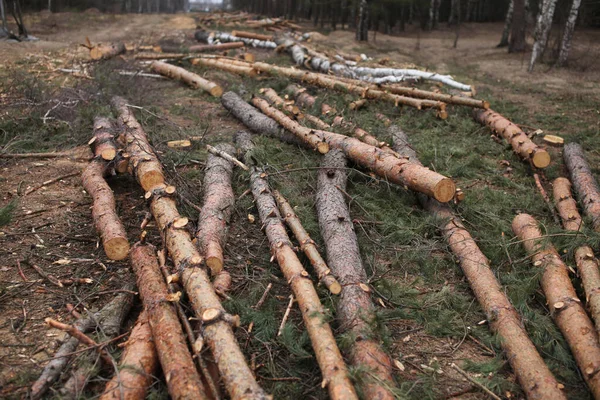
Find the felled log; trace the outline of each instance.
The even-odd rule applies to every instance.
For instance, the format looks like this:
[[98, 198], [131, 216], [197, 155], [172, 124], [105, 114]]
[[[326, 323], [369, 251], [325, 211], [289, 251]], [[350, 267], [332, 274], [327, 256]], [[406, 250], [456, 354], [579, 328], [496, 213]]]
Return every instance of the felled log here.
[[172, 79], [179, 80], [185, 83], [189, 86], [196, 89], [201, 89], [209, 93], [215, 97], [219, 97], [222, 95], [223, 91], [221, 87], [213, 82], [207, 80], [192, 72], [186, 70], [186, 69], [159, 61], [154, 61], [151, 65], [152, 70]]
[[103, 362], [107, 365], [112, 365], [112, 359], [110, 355], [106, 350], [99, 346], [97, 342], [92, 339], [76, 327], [76, 326], [63, 323], [55, 320], [51, 318], [46, 318], [45, 321], [50, 327], [64, 331], [72, 337], [77, 339], [81, 343], [87, 346], [95, 349], [98, 353]]
[[152, 382], [152, 378], [155, 374], [158, 364], [158, 359], [150, 326], [148, 321], [146, 312], [142, 311], [126, 343], [125, 349], [120, 360], [118, 373], [107, 383], [100, 400], [141, 400], [145, 399], [147, 391]]
[[364, 143], [357, 139], [327, 131], [313, 130], [300, 125], [269, 105], [265, 100], [255, 97], [251, 102], [268, 116], [274, 119], [282, 126], [315, 148], [323, 143], [343, 151], [348, 158], [358, 164], [371, 170], [379, 176], [418, 192], [424, 193], [435, 198], [439, 201], [446, 202], [453, 198], [455, 191], [455, 186], [452, 180], [421, 166], [410, 163], [406, 160], [398, 158], [391, 154], [387, 153], [376, 147]]
[[240, 48], [245, 47], [245, 44], [242, 42], [230, 42], [226, 43], [207, 45], [195, 45], [187, 47], [173, 46], [161, 46], [161, 52], [180, 53], [194, 53], [217, 52], [222, 52], [228, 50]]
[[392, 374], [392, 361], [379, 344], [375, 329], [375, 310], [371, 298], [366, 273], [361, 260], [358, 244], [351, 217], [342, 192], [346, 187], [347, 176], [345, 155], [339, 150], [333, 150], [324, 156], [318, 175], [316, 202], [319, 224], [326, 250], [328, 264], [342, 285], [341, 295], [337, 307], [337, 314], [341, 330], [347, 333], [356, 341], [349, 347], [349, 357], [352, 365], [365, 371], [364, 383], [362, 389], [366, 399], [395, 399], [391, 391], [395, 386]]
[[163, 53], [145, 52], [141, 52], [143, 53], [138, 53], [134, 55], [134, 59], [139, 60], [174, 60], [181, 59], [189, 55], [185, 53]]
[[281, 109], [291, 116], [300, 121], [305, 120], [309, 125], [318, 129], [329, 129], [332, 127], [320, 119], [310, 114], [305, 114], [301, 113], [298, 107], [294, 105], [287, 102], [282, 98], [271, 88], [264, 88], [260, 89], [260, 93], [273, 105]]
[[586, 382], [595, 398], [600, 398], [600, 346], [595, 328], [582, 306], [569, 277], [567, 268], [554, 247], [542, 234], [535, 219], [527, 214], [518, 214], [512, 222], [512, 230], [522, 242], [525, 249], [532, 259], [534, 266], [542, 268], [541, 285], [547, 300], [551, 314], [566, 340]]
[[546, 150], [538, 146], [534, 143], [529, 138], [519, 127], [501, 115], [490, 109], [485, 110], [473, 109], [473, 115], [474, 119], [481, 124], [487, 126], [496, 134], [500, 135], [506, 142], [510, 144], [514, 152], [520, 156], [524, 160], [530, 162], [537, 168], [546, 168], [550, 163], [550, 156]]
[[590, 167], [585, 158], [584, 152], [581, 146], [577, 143], [569, 143], [564, 148], [563, 153], [563, 157], [578, 197], [582, 204], [584, 212], [592, 219], [592, 225], [595, 231], [600, 232], [600, 191], [592, 173]]
[[192, 65], [200, 65], [210, 67], [216, 67], [223, 70], [233, 73], [246, 76], [253, 77], [257, 77], [257, 71], [252, 68], [253, 67], [242, 65], [235, 65], [237, 64], [223, 62], [223, 61], [218, 59], [202, 58], [195, 58], [191, 60]]
[[93, 60], [104, 60], [112, 58], [118, 55], [126, 53], [126, 48], [124, 43], [116, 43], [109, 45], [102, 45], [102, 44], [95, 46], [90, 49], [90, 58]]
[[[520, 317], [508, 298], [490, 266], [490, 262], [480, 249], [468, 230], [464, 226], [460, 217], [456, 215], [450, 207], [425, 196], [418, 196], [420, 203], [436, 219], [439, 229], [454, 255], [456, 256], [474, 294], [487, 317], [491, 331], [499, 336], [499, 342], [528, 399], [565, 399], [566, 397], [561, 391], [557, 382], [528, 336]], [[411, 146], [405, 133], [397, 125], [390, 125], [389, 130], [393, 138], [393, 149], [411, 162], [420, 164], [417, 154]]]
[[[77, 348], [79, 341], [75, 338], [71, 337], [62, 343], [55, 355], [46, 365], [41, 375], [32, 385], [30, 395], [32, 399], [39, 399], [45, 394], [48, 389], [59, 377]], [[112, 321], [122, 313], [127, 313], [131, 306], [133, 296], [129, 293], [118, 293], [115, 298], [102, 308], [99, 312], [90, 314], [77, 320], [73, 325], [80, 331], [86, 333], [95, 328], [98, 322], [106, 321], [106, 326], [110, 327], [117, 324]]]
[[[235, 199], [231, 183], [231, 179], [233, 171], [233, 163], [219, 156], [210, 153], [207, 160], [203, 185], [204, 200], [201, 212], [198, 219], [198, 229], [195, 236], [197, 245], [214, 277], [223, 270], [224, 262], [223, 249], [232, 212], [234, 207]], [[221, 143], [215, 147], [219, 150], [231, 154], [235, 154], [235, 149], [231, 144]]]
[[237, 31], [235, 30], [230, 33], [234, 36], [242, 38], [254, 39], [262, 41], [272, 41], [274, 36], [270, 35], [266, 35], [243, 31]]
[[[266, 235], [270, 243], [272, 255], [277, 261], [297, 300], [323, 377], [322, 388], [327, 387], [330, 397], [335, 400], [358, 399], [348, 374], [345, 364], [330, 327], [326, 320], [326, 314], [313, 284], [298, 258], [288, 237], [276, 204], [268, 184], [261, 169], [253, 166], [250, 178], [251, 188]], [[244, 163], [250, 165], [254, 164], [250, 157], [253, 147], [250, 134], [244, 131], [238, 131], [233, 139], [243, 154], [249, 154]]]
[[308, 93], [306, 89], [297, 85], [291, 84], [286, 87], [285, 92], [291, 95], [299, 106], [305, 108], [312, 108], [316, 101], [316, 98]]
[[106, 118], [95, 118], [94, 123], [94, 136], [90, 143], [95, 156], [83, 172], [82, 181], [84, 188], [93, 199], [92, 214], [95, 227], [101, 238], [104, 250], [108, 258], [115, 260], [122, 260], [126, 258], [130, 247], [125, 229], [116, 211], [116, 205], [113, 193], [110, 187], [106, 182], [104, 178], [110, 168], [109, 161], [113, 160], [117, 153], [116, 145], [113, 139], [114, 133], [111, 121]]
[[367, 104], [367, 100], [365, 99], [361, 99], [354, 101], [349, 104], [349, 109], [354, 111], [358, 110], [363, 107]]
[[553, 194], [555, 205], [558, 211], [565, 230], [574, 231], [579, 231], [582, 227], [582, 219], [577, 208], [577, 204], [571, 194], [571, 182], [566, 178], [559, 177], [553, 181]]
[[[598, 260], [595, 257], [592, 248], [588, 246], [581, 246], [576, 249], [575, 254], [575, 259], [579, 275], [580, 275], [586, 296], [586, 302], [593, 320], [594, 320], [596, 329], [600, 334], [600, 272]], [[569, 180], [565, 178], [557, 178], [553, 183], [554, 195], [554, 199], [565, 229], [569, 231], [579, 231], [583, 229], [582, 219], [577, 208], [577, 204], [571, 194], [571, 184]]]
[[332, 294], [339, 294], [343, 289], [321, 256], [314, 242], [302, 225], [300, 220], [289, 203], [276, 189], [273, 194], [279, 208], [279, 210], [288, 226], [292, 231], [297, 240], [300, 245], [300, 249], [304, 252], [316, 272], [320, 282], [326, 286]]
[[248, 46], [271, 49], [275, 49], [278, 45], [276, 43], [270, 40], [263, 40], [250, 38], [240, 37], [224, 32], [217, 32], [219, 31], [211, 32], [203, 31], [199, 30], [201, 31], [196, 31], [195, 36], [196, 40], [205, 42], [209, 44], [212, 44], [216, 42], [231, 42], [242, 41]]
[[[130, 128], [126, 130], [126, 139], [131, 160], [130, 164], [138, 166], [133, 171], [137, 180], [146, 192], [146, 198], [150, 203], [150, 208], [176, 268], [182, 274], [180, 279], [189, 298], [196, 317], [203, 322], [203, 337], [211, 350], [227, 391], [232, 399], [255, 399], [266, 400], [267, 396], [258, 384], [245, 360], [233, 333], [230, 321], [233, 317], [228, 314], [221, 304], [218, 297], [202, 264], [203, 260], [196, 248], [186, 228], [187, 220], [179, 214], [174, 197], [176, 191], [173, 186], [167, 186], [162, 175], [162, 168], [148, 141], [145, 133], [135, 118], [123, 104], [127, 104], [124, 99], [116, 97], [111, 102], [120, 114], [119, 121], [127, 122]], [[159, 179], [148, 180], [148, 171], [161, 171]], [[137, 150], [139, 146], [148, 150], [145, 154]], [[213, 317], [209, 319], [204, 318], [206, 313]]]
[[160, 271], [156, 258], [155, 248], [151, 245], [137, 242], [132, 248], [130, 259], [132, 268], [136, 275], [138, 289], [144, 305], [159, 360], [165, 375], [170, 396], [175, 399], [208, 399], [205, 389], [201, 381], [186, 343], [185, 338], [175, 308], [168, 300], [169, 294], [167, 286]]

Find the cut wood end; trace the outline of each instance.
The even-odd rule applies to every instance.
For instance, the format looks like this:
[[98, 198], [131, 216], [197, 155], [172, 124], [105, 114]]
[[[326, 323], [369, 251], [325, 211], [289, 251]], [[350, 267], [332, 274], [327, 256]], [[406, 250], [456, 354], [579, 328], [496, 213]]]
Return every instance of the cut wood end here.
[[317, 145], [317, 149], [319, 153], [323, 154], [327, 154], [328, 153], [330, 148], [328, 143], [323, 142], [319, 142]]
[[538, 267], [542, 265], [542, 261], [538, 260], [539, 261], [536, 261], [532, 264], [537, 267]]
[[223, 89], [219, 86], [216, 86], [210, 89], [210, 94], [214, 97], [221, 97], [223, 93]]
[[540, 168], [547, 168], [550, 163], [551, 159], [549, 153], [545, 150], [539, 150], [534, 153], [534, 154], [532, 158], [532, 162], [535, 167]]
[[114, 260], [122, 260], [127, 258], [130, 249], [130, 245], [127, 239], [123, 237], [116, 237], [107, 241], [103, 244], [106, 255], [109, 259]]
[[359, 286], [363, 291], [369, 293], [371, 290], [367, 284], [361, 283], [360, 282]]
[[433, 193], [433, 197], [438, 201], [442, 203], [446, 203], [454, 198], [456, 192], [456, 188], [455, 184], [451, 179], [447, 178], [442, 178], [437, 184], [434, 188]]
[[562, 137], [554, 135], [545, 135], [543, 139], [543, 141], [552, 145], [561, 146], [564, 144], [564, 140]]
[[218, 318], [221, 314], [221, 310], [214, 308], [210, 308], [206, 310], [205, 310], [202, 315], [202, 320], [204, 323], [211, 322]]
[[216, 276], [219, 272], [221, 272], [223, 268], [223, 260], [216, 256], [207, 256], [206, 261], [207, 266], [210, 268], [212, 276]]
[[117, 153], [115, 149], [113, 148], [109, 148], [102, 151], [101, 154], [102, 159], [106, 160], [107, 161], [111, 161], [115, 158]]
[[342, 287], [337, 280], [331, 283], [327, 286], [329, 290], [332, 294], [337, 295], [341, 293]]
[[163, 174], [159, 171], [149, 171], [139, 178], [139, 182], [142, 187], [146, 192], [164, 183], [164, 178]]
[[167, 142], [167, 146], [170, 148], [184, 148], [191, 147], [191, 141], [189, 140], [173, 140], [175, 141], [171, 141]]
[[565, 303], [563, 302], [558, 302], [554, 303], [553, 307], [557, 310], [562, 309], [565, 305]]
[[173, 222], [173, 227], [177, 228], [181, 228], [185, 227], [188, 223], [189, 221], [187, 217], [179, 217], [181, 218], [176, 218]]

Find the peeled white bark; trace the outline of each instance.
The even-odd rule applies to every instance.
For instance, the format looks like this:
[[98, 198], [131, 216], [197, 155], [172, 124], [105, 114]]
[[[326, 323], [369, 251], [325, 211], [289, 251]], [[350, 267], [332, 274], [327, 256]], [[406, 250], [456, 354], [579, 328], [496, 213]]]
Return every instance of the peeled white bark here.
[[509, 43], [509, 34], [511, 29], [513, 14], [514, 6], [514, 2], [515, 1], [511, 0], [509, 4], [509, 7], [506, 16], [505, 23], [502, 35], [501, 40], [498, 46], [499, 47], [507, 46]]
[[528, 71], [532, 72], [537, 59], [541, 56], [545, 49], [548, 37], [552, 24], [553, 16], [557, 0], [543, 0], [538, 16], [534, 35], [535, 39]]
[[278, 45], [272, 41], [264, 41], [255, 39], [243, 38], [238, 37], [224, 32], [213, 32], [207, 39], [207, 44], [216, 44], [217, 41], [222, 42], [238, 42], [240, 41], [244, 43], [248, 46], [263, 48], [275, 49]]
[[557, 64], [560, 66], [564, 65], [567, 61], [571, 46], [572, 35], [575, 28], [576, 23], [579, 9], [581, 4], [581, 0], [573, 0], [570, 12], [568, 18], [566, 22], [563, 36]]

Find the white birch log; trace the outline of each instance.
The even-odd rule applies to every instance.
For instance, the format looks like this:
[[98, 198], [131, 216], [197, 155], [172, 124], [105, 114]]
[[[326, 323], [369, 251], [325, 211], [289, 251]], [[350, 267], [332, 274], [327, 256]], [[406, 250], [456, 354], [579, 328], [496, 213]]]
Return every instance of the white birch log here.
[[581, 4], [581, 0], [573, 0], [570, 12], [568, 18], [566, 22], [557, 64], [559, 66], [563, 66], [567, 61], [571, 46], [571, 42], [577, 19], [579, 9]]
[[553, 18], [553, 16], [557, 0], [543, 0], [538, 16], [534, 35], [535, 39], [528, 71], [532, 72], [535, 64], [539, 57], [541, 56], [545, 49]]

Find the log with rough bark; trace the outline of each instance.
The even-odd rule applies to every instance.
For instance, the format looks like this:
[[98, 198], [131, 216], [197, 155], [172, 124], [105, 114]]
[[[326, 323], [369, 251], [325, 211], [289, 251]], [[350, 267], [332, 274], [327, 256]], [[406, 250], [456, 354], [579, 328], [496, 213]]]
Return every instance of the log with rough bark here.
[[255, 39], [261, 41], [273, 41], [273, 36], [271, 35], [266, 35], [243, 31], [235, 31], [235, 30], [231, 32], [231, 35], [242, 38]]
[[598, 335], [592, 323], [578, 298], [569, 276], [567, 268], [554, 247], [542, 234], [535, 219], [527, 214], [518, 214], [512, 222], [512, 230], [522, 242], [525, 249], [530, 256], [534, 266], [542, 268], [541, 283], [552, 316], [569, 345], [584, 378], [595, 398], [600, 398], [600, 346], [598, 342]]
[[67, 333], [72, 337], [77, 339], [81, 343], [87, 346], [95, 349], [98, 353], [103, 362], [107, 365], [113, 365], [113, 360], [111, 355], [96, 342], [76, 327], [76, 326], [63, 323], [55, 320], [51, 318], [46, 318], [45, 321], [50, 327], [61, 330]]
[[[527, 397], [531, 399], [565, 399], [566, 397], [560, 390], [557, 382], [528, 336], [520, 317], [508, 298], [490, 266], [490, 262], [480, 249], [468, 230], [464, 226], [460, 217], [455, 214], [451, 208], [424, 196], [419, 196], [419, 200], [424, 208], [435, 217], [441, 232], [451, 250], [456, 256], [474, 294], [487, 317], [491, 330], [501, 338], [500, 344]], [[391, 125], [388, 129], [393, 138], [393, 146], [394, 150], [414, 163], [420, 164], [417, 154], [411, 146], [405, 133], [397, 125]]]
[[571, 182], [566, 178], [559, 177], [553, 181], [553, 194], [555, 205], [558, 211], [565, 230], [574, 231], [579, 231], [582, 227], [582, 219], [577, 208], [577, 203], [573, 198], [571, 192]]
[[104, 60], [112, 58], [118, 55], [124, 54], [126, 52], [126, 48], [124, 43], [116, 43], [109, 45], [99, 45], [95, 46], [90, 49], [90, 58], [93, 60]]
[[[203, 185], [204, 200], [201, 212], [198, 219], [198, 229], [195, 236], [197, 245], [212, 273], [215, 276], [223, 270], [224, 262], [223, 249], [232, 212], [234, 207], [235, 199], [231, 183], [231, 179], [233, 171], [233, 163], [217, 155], [210, 153], [207, 160]], [[216, 146], [217, 150], [230, 154], [235, 154], [235, 149], [231, 144], [221, 143]]]
[[318, 277], [320, 282], [326, 286], [332, 294], [339, 294], [342, 290], [341, 286], [321, 256], [314, 242], [302, 225], [300, 220], [294, 211], [292, 207], [283, 196], [276, 189], [273, 194], [281, 213], [286, 223], [292, 231], [298, 242], [302, 251], [304, 252], [314, 269]]
[[235, 36], [231, 34], [224, 32], [218, 32], [196, 31], [195, 36], [196, 40], [205, 42], [211, 44], [221, 42], [235, 42], [240, 41], [244, 42], [247, 46], [271, 49], [275, 49], [278, 45], [276, 43], [270, 40], [262, 40]]
[[[52, 359], [46, 365], [42, 373], [32, 386], [30, 395], [32, 399], [40, 399], [48, 389], [60, 376], [63, 370], [67, 365], [71, 357], [77, 348], [79, 341], [75, 338], [71, 337], [64, 341]], [[105, 326], [109, 328], [109, 334], [116, 324], [115, 319], [120, 319], [120, 315], [127, 313], [132, 306], [133, 296], [129, 293], [119, 293], [115, 298], [106, 305], [99, 311], [78, 319], [73, 325], [80, 331], [86, 333], [95, 328], [99, 322], [105, 322]]]
[[145, 52], [141, 52], [143, 53], [138, 53], [134, 55], [134, 59], [139, 60], [176, 60], [184, 58], [189, 55], [185, 53], [163, 53]]
[[154, 61], [151, 65], [152, 70], [170, 78], [184, 82], [189, 86], [196, 89], [201, 89], [209, 93], [215, 97], [219, 97], [223, 94], [223, 89], [215, 83], [207, 80], [192, 72], [186, 70], [186, 69], [162, 62], [158, 61]]
[[[588, 246], [581, 246], [575, 250], [575, 259], [578, 271], [581, 278], [586, 296], [586, 302], [592, 317], [595, 323], [596, 329], [600, 334], [600, 272], [598, 260], [595, 257], [592, 248]], [[553, 182], [554, 192], [554, 199], [565, 229], [569, 231], [579, 231], [583, 229], [582, 219], [577, 208], [577, 203], [572, 197], [570, 180], [563, 178], [558, 178]]]
[[519, 127], [498, 113], [491, 110], [473, 110], [474, 119], [481, 124], [487, 126], [496, 134], [500, 135], [506, 142], [510, 144], [514, 152], [520, 156], [524, 160], [532, 163], [532, 165], [538, 168], [546, 168], [550, 163], [550, 156], [546, 150], [538, 146], [534, 143], [529, 138]]
[[305, 114], [301, 113], [298, 107], [286, 101], [282, 98], [271, 88], [264, 88], [259, 91], [269, 103], [281, 109], [294, 118], [299, 121], [304, 121], [309, 125], [318, 129], [329, 129], [332, 127], [322, 120], [310, 114]]
[[371, 299], [366, 272], [363, 266], [355, 232], [343, 192], [347, 182], [346, 159], [340, 150], [333, 150], [323, 157], [318, 176], [316, 203], [320, 229], [325, 245], [328, 264], [342, 285], [341, 295], [337, 308], [339, 323], [343, 332], [348, 332], [355, 341], [350, 347], [349, 358], [354, 366], [365, 370], [364, 384], [362, 388], [365, 398], [374, 399], [395, 399], [391, 391], [395, 386], [392, 374], [392, 365], [390, 357], [381, 348], [376, 332], [373, 328], [375, 324], [375, 309]]
[[[298, 302], [315, 354], [323, 376], [322, 387], [327, 387], [330, 397], [335, 400], [343, 400], [358, 399], [351, 381], [343, 359], [327, 320], [326, 311], [322, 305], [313, 284], [298, 258], [288, 237], [275, 201], [267, 181], [263, 176], [263, 170], [253, 166], [250, 178], [251, 188], [266, 235], [270, 243], [273, 256], [277, 261]], [[238, 131], [233, 139], [242, 153], [248, 155], [245, 159], [246, 164], [253, 165], [250, 155], [254, 146], [251, 140], [250, 134], [244, 131]]]
[[180, 53], [195, 53], [222, 52], [226, 50], [241, 48], [245, 47], [245, 44], [242, 42], [231, 42], [227, 43], [208, 45], [196, 45], [187, 47], [173, 46], [161, 46], [161, 52]]
[[[179, 214], [174, 197], [176, 191], [173, 186], [167, 186], [161, 173], [160, 178], [151, 182], [147, 179], [147, 171], [162, 171], [162, 167], [151, 147], [147, 146], [148, 141], [145, 133], [133, 115], [122, 105], [126, 102], [120, 98], [113, 98], [113, 105], [121, 114], [119, 119], [136, 128], [125, 130], [130, 157], [130, 165], [146, 165], [146, 168], [137, 168], [133, 171], [137, 180], [146, 192], [146, 199], [150, 201], [150, 208], [175, 266], [181, 275], [180, 279], [189, 298], [196, 317], [203, 322], [203, 336], [211, 351], [223, 380], [224, 385], [232, 399], [255, 399], [266, 400], [267, 396], [255, 379], [234, 336], [231, 323], [233, 317], [225, 311], [210, 281], [208, 274], [202, 264], [203, 260], [195, 246], [186, 227], [188, 220]], [[139, 152], [140, 143], [147, 152]]]
[[114, 131], [111, 121], [106, 118], [95, 118], [94, 123], [94, 136], [90, 143], [95, 156], [82, 175], [82, 182], [85, 189], [93, 199], [92, 214], [95, 227], [101, 237], [104, 250], [108, 258], [115, 260], [122, 260], [126, 258], [130, 247], [125, 229], [116, 211], [116, 204], [112, 190], [104, 178], [111, 167], [109, 162], [115, 159], [117, 149], [114, 140]]
[[210, 67], [216, 67], [223, 70], [233, 73], [246, 76], [253, 77], [257, 77], [257, 71], [250, 66], [244, 65], [237, 65], [232, 63], [226, 62], [220, 59], [204, 58], [195, 58], [191, 60], [192, 65], [200, 65]]
[[300, 125], [269, 105], [265, 100], [255, 97], [251, 102], [268, 116], [274, 119], [285, 128], [315, 148], [320, 143], [326, 143], [332, 148], [341, 149], [350, 160], [371, 170], [378, 175], [395, 183], [403, 185], [412, 190], [424, 193], [433, 197], [442, 202], [447, 202], [453, 198], [455, 191], [455, 185], [452, 180], [424, 167], [413, 164], [404, 159], [400, 159], [376, 147], [364, 143], [357, 139], [327, 131], [313, 130]]
[[286, 86], [285, 92], [293, 97], [298, 105], [306, 109], [313, 107], [316, 101], [315, 97], [309, 94], [305, 88], [293, 84]]
[[600, 191], [586, 159], [582, 147], [577, 143], [569, 143], [564, 148], [563, 153], [563, 157], [575, 189], [578, 198], [581, 202], [584, 211], [592, 220], [592, 225], [595, 231], [600, 232]]
[[151, 329], [148, 321], [146, 312], [142, 311], [126, 343], [124, 351], [119, 363], [119, 372], [107, 384], [99, 400], [142, 400], [146, 398], [146, 393], [152, 382], [152, 380], [158, 365], [158, 359]]
[[132, 248], [130, 257], [132, 268], [136, 275], [139, 290], [152, 332], [158, 356], [163, 371], [166, 377], [169, 393], [172, 398], [189, 399], [208, 399], [200, 378], [197, 372], [191, 355], [188, 349], [176, 310], [168, 300], [169, 292], [158, 265], [155, 249], [152, 245], [137, 242]]

